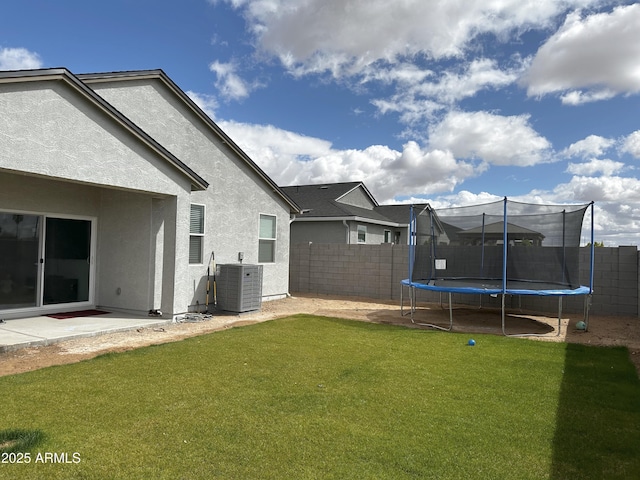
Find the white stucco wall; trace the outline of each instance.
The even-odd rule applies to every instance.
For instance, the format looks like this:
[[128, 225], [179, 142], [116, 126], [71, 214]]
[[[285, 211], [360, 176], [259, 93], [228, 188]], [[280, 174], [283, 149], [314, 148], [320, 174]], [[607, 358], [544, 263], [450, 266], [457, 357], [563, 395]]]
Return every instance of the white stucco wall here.
[[[191, 202], [205, 205], [206, 213], [204, 257], [205, 265], [188, 266], [189, 277], [177, 279], [179, 289], [186, 292], [192, 305], [197, 301], [204, 303], [205, 291], [206, 261], [213, 251], [217, 263], [237, 263], [239, 251], [244, 253], [244, 263], [253, 264], [258, 262], [259, 214], [275, 215], [277, 219], [276, 262], [263, 265], [263, 297], [285, 295], [288, 290], [289, 251], [289, 206], [240, 159], [192, 112], [159, 81], [132, 80], [121, 82], [110, 82], [102, 84], [90, 83], [91, 88], [126, 115], [211, 184], [206, 191], [192, 193]], [[188, 211], [179, 206], [177, 212], [187, 212], [178, 220], [188, 222]], [[176, 241], [188, 243], [188, 235]]]

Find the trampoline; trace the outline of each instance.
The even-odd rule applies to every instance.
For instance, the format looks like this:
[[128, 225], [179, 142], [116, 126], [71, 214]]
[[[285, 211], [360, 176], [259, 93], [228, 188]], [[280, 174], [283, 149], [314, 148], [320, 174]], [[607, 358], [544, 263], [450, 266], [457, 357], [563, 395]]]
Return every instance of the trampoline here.
[[[410, 223], [409, 278], [401, 280], [401, 311], [404, 316], [405, 289], [409, 289], [410, 315], [413, 323], [448, 331], [453, 329], [452, 294], [480, 295], [481, 306], [483, 296], [500, 297], [502, 334], [510, 336], [523, 336], [539, 334], [507, 334], [505, 298], [511, 296], [538, 296], [558, 298], [558, 325], [556, 334], [560, 335], [563, 297], [584, 296], [583, 319], [588, 330], [589, 309], [593, 290], [594, 243], [593, 203], [574, 205], [554, 205], [532, 204], [513, 201], [506, 198], [500, 201], [479, 205], [434, 210], [429, 206], [412, 207]], [[416, 322], [414, 316], [417, 307], [416, 294], [420, 289], [448, 295], [449, 311], [449, 325], [445, 327], [433, 324]], [[588, 267], [580, 264], [580, 246], [585, 213], [590, 209], [590, 259]]]

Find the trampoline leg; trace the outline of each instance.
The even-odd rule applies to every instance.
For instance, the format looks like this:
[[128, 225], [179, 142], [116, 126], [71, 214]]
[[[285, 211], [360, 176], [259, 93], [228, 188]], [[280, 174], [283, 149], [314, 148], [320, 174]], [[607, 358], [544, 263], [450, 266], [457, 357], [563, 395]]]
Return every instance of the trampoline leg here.
[[558, 300], [558, 323], [557, 332], [556, 336], [559, 336], [561, 331], [561, 327], [562, 307], [562, 301], [563, 297], [559, 295]]
[[415, 304], [416, 300], [415, 287], [411, 286], [410, 289], [410, 316], [412, 323], [416, 323], [414, 321], [414, 313], [416, 309], [416, 305]]
[[[547, 334], [526, 333], [518, 334], [506, 334], [505, 315], [505, 302], [503, 294], [502, 303], [502, 309], [501, 313], [502, 317], [502, 331], [505, 336], [514, 337], [544, 337], [549, 335]], [[562, 296], [558, 296], [558, 322], [557, 331], [555, 336], [559, 336], [561, 331], [562, 307]]]
[[585, 332], [589, 331], [588, 330], [589, 320], [589, 313], [591, 301], [591, 294], [585, 296], [585, 300], [584, 311], [583, 320], [585, 324]]
[[444, 331], [451, 331], [453, 328], [453, 317], [452, 296], [451, 292], [448, 292], [449, 296], [449, 326], [445, 327], [438, 325], [430, 323], [423, 323], [414, 321], [413, 313], [416, 308], [415, 291], [415, 287], [412, 287], [412, 298], [411, 305], [412, 303], [411, 314], [411, 322], [417, 325], [424, 326]]
[[[411, 315], [410, 316], [413, 322], [413, 314], [415, 310], [415, 302], [414, 287], [410, 285], [401, 284], [400, 298], [401, 316]], [[409, 288], [409, 312], [405, 314], [404, 301], [405, 303], [404, 295], [405, 287]]]
[[502, 329], [503, 335], [507, 336], [505, 325], [505, 294], [502, 294], [501, 303], [501, 319]]

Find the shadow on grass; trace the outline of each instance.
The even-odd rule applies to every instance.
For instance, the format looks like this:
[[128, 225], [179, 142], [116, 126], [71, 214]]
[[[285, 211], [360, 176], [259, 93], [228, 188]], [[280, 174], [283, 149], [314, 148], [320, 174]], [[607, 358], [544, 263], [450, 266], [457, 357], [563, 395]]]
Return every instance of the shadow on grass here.
[[619, 479], [640, 478], [640, 381], [634, 367], [630, 361], [628, 350], [622, 347], [596, 347], [567, 343], [563, 378], [559, 398], [553, 447], [554, 451], [550, 479]]
[[45, 434], [39, 430], [13, 429], [7, 430], [0, 430], [0, 453], [27, 452], [42, 443], [45, 439]]

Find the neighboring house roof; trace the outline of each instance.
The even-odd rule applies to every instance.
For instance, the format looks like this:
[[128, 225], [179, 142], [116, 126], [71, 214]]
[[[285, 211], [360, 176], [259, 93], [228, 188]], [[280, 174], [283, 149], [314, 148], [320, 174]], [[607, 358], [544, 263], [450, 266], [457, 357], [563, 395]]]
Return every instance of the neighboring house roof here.
[[83, 74], [77, 75], [78, 79], [89, 85], [93, 83], [105, 83], [111, 81], [115, 81], [149, 79], [159, 80], [175, 94], [179, 99], [203, 121], [203, 123], [219, 137], [223, 144], [226, 144], [234, 154], [238, 157], [255, 173], [263, 180], [272, 191], [288, 204], [292, 213], [300, 213], [300, 207], [289, 197], [284, 192], [207, 114], [185, 93], [168, 77], [164, 71], [160, 69], [154, 70], [126, 71], [101, 73]]
[[[296, 216], [295, 221], [355, 220], [383, 225], [400, 227], [409, 225], [411, 204], [387, 205], [379, 205], [366, 187], [363, 182], [343, 182], [341, 183], [332, 183], [288, 186], [281, 189], [302, 208], [302, 213]], [[344, 202], [346, 196], [357, 189], [361, 189], [363, 196], [370, 201], [371, 208], [358, 207]]]
[[65, 68], [54, 68], [48, 69], [9, 71], [0, 71], [0, 83], [22, 83], [34, 81], [63, 81], [81, 95], [108, 115], [116, 122], [127, 130], [190, 180], [192, 190], [204, 190], [208, 187], [208, 183], [187, 165], [175, 156], [164, 147], [97, 94], [75, 75]]
[[[349, 212], [344, 209], [350, 205], [338, 204], [338, 199], [340, 199], [360, 186], [363, 182], [348, 182], [346, 183], [318, 184], [290, 186], [282, 187], [282, 190], [297, 204], [302, 208], [302, 214], [306, 217], [328, 217], [349, 215]], [[376, 204], [372, 197], [372, 204]]]
[[[393, 221], [394, 221], [400, 224], [409, 224], [410, 218], [410, 214], [411, 204], [395, 204], [393, 205], [383, 205], [376, 207], [376, 211], [381, 214]], [[428, 207], [428, 204], [414, 204], [413, 207], [421, 210]]]

